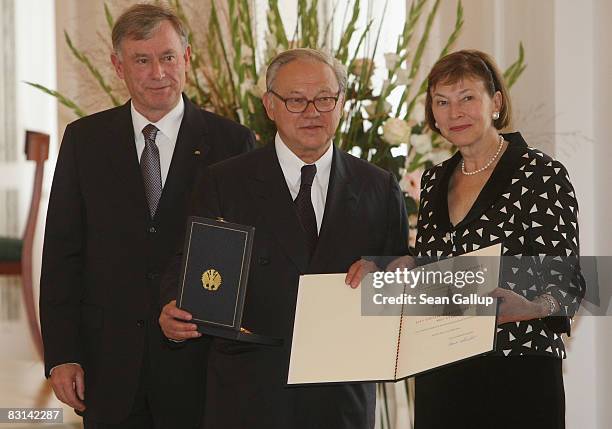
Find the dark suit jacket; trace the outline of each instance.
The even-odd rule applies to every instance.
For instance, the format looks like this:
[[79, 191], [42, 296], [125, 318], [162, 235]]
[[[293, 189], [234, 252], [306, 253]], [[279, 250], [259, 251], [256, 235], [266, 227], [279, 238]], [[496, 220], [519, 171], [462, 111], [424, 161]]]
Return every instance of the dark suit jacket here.
[[[150, 218], [134, 140], [130, 103], [77, 120], [66, 127], [55, 172], [47, 216], [41, 282], [40, 308], [47, 377], [52, 367], [67, 362], [79, 362], [85, 370], [87, 416], [107, 422], [116, 422], [125, 418], [131, 409], [145, 360], [151, 376], [145, 381], [155, 395], [153, 399], [154, 413], [166, 410], [171, 414], [184, 416], [186, 420], [198, 420], [196, 403], [201, 402], [202, 379], [197, 375], [202, 365], [192, 357], [198, 341], [172, 353], [164, 347], [158, 323], [160, 277], [184, 234], [188, 204], [196, 177], [207, 166], [246, 151], [253, 146], [252, 133], [244, 127], [198, 108], [184, 96], [185, 110], [169, 171], [155, 218]], [[174, 387], [181, 390], [180, 398], [169, 393]]]
[[215, 338], [212, 342], [209, 357], [204, 428], [293, 428], [374, 428], [375, 384], [343, 384], [313, 387], [285, 387], [298, 281], [301, 274], [346, 272], [351, 264], [362, 256], [379, 255], [402, 255], [407, 253], [407, 220], [403, 198], [393, 175], [339, 150], [334, 150], [327, 201], [317, 249], [309, 262], [304, 232], [300, 224], [273, 145], [269, 146], [213, 166], [196, 189], [194, 206], [196, 215], [214, 218], [221, 215], [226, 221], [255, 226], [256, 230], [242, 325], [255, 333], [284, 339], [284, 347], [254, 345]]

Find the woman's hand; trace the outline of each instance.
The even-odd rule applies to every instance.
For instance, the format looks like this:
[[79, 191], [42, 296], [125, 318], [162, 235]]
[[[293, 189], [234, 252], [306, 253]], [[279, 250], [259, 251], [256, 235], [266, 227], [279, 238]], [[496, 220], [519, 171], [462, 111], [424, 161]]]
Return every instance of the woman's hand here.
[[501, 288], [497, 288], [488, 295], [500, 299], [500, 303], [498, 317], [498, 326], [504, 323], [531, 320], [548, 316], [548, 306], [540, 301], [530, 301], [518, 294], [510, 290]]
[[385, 271], [394, 272], [399, 269], [400, 271], [405, 269], [410, 270], [417, 266], [416, 261], [414, 257], [409, 255], [405, 255], [397, 258], [388, 264]]

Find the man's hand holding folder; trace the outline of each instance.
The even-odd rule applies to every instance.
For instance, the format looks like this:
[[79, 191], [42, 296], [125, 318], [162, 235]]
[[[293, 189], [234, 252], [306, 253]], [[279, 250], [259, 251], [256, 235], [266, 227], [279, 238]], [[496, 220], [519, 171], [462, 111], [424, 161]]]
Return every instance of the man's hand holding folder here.
[[183, 341], [188, 339], [197, 338], [202, 335], [197, 329], [197, 324], [188, 322], [192, 319], [192, 315], [188, 312], [180, 309], [176, 307], [176, 300], [173, 300], [163, 307], [159, 320], [161, 328], [165, 336], [171, 340], [176, 341]]

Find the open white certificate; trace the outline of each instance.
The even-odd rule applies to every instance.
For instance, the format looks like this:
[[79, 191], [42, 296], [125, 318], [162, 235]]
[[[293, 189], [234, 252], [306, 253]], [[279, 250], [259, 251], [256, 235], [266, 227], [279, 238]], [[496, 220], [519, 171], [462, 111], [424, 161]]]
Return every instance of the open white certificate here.
[[[407, 315], [407, 304], [399, 315], [362, 316], [362, 290], [349, 288], [344, 282], [346, 274], [301, 275], [297, 300], [290, 361], [287, 384], [297, 384], [372, 381], [396, 381], [428, 370], [492, 351], [495, 346], [496, 322], [496, 302], [490, 315], [471, 315], [469, 311], [459, 316], [437, 315]], [[484, 296], [498, 286], [501, 245], [496, 245], [437, 263], [436, 268], [457, 267], [456, 260], [467, 256], [472, 257], [470, 264], [474, 265], [475, 259], [478, 266], [487, 273], [486, 283], [479, 285], [479, 295]], [[422, 272], [427, 271], [422, 267], [418, 267]]]

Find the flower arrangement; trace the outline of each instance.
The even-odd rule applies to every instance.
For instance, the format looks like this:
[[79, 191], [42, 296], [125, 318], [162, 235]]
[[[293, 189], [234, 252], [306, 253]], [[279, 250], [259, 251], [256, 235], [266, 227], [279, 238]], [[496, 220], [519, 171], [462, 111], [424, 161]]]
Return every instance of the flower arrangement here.
[[[432, 26], [440, 5], [440, 0], [412, 0], [394, 52], [384, 53], [385, 64], [375, 64], [374, 60], [382, 25], [378, 25], [376, 35], [371, 21], [360, 29], [357, 24], [361, 11], [361, 0], [345, 0], [344, 20], [338, 40], [334, 42], [330, 33], [331, 23], [318, 20], [319, 0], [297, 0], [297, 24], [292, 34], [288, 34], [282, 19], [277, 0], [268, 0], [265, 34], [265, 46], [258, 46], [253, 24], [253, 13], [250, 0], [209, 1], [210, 8], [207, 29], [203, 34], [193, 30], [185, 7], [189, 0], [170, 0], [169, 4], [186, 25], [192, 50], [192, 61], [185, 92], [196, 104], [237, 121], [252, 129], [261, 145], [271, 141], [275, 132], [274, 125], [267, 117], [261, 101], [265, 89], [265, 65], [277, 53], [293, 47], [306, 47], [330, 50], [346, 67], [349, 73], [344, 114], [334, 141], [337, 146], [394, 173], [405, 195], [408, 212], [414, 219], [418, 209], [420, 176], [425, 169], [444, 160], [452, 154], [452, 147], [443, 138], [426, 127], [423, 101], [427, 81], [417, 80]], [[123, 101], [114, 88], [120, 86], [108, 82], [88, 54], [76, 47], [66, 32], [65, 42], [75, 58], [95, 80], [112, 105], [119, 105]], [[458, 0], [454, 28], [439, 55], [447, 54], [457, 39], [464, 23], [462, 3]], [[73, 100], [61, 93], [34, 83], [28, 83], [55, 97], [79, 117], [87, 113]], [[525, 69], [523, 48], [520, 44], [518, 58], [504, 73], [508, 86], [512, 85]], [[372, 77], [376, 67], [384, 67], [387, 76], [379, 88], [374, 88]], [[364, 41], [375, 34], [375, 41], [371, 50], [364, 55]], [[106, 2], [104, 9], [109, 28], [113, 27], [114, 19]], [[399, 95], [399, 102], [392, 106], [388, 100]], [[334, 16], [339, 5], [339, 0], [334, 5]]]

